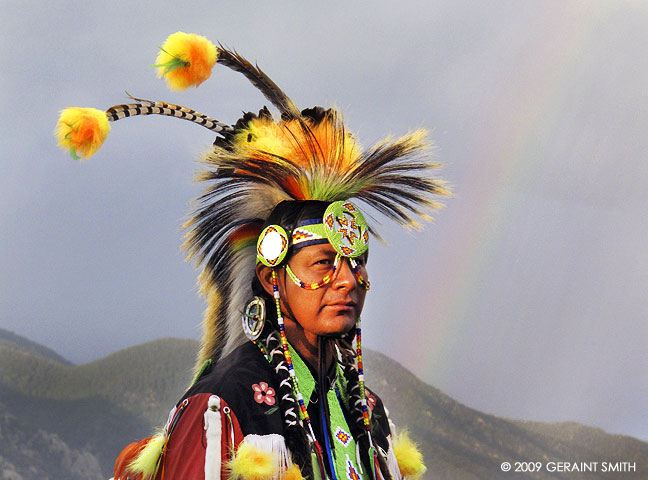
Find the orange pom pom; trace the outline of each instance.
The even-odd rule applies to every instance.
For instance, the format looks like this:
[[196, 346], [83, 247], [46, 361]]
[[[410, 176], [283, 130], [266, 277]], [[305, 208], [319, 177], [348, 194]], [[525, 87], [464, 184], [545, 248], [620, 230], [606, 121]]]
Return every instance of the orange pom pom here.
[[62, 148], [70, 152], [71, 156], [77, 160], [81, 158], [86, 159], [93, 155], [101, 146], [106, 138], [110, 130], [110, 126], [105, 112], [97, 109], [91, 108], [69, 107], [62, 111], [59, 118], [56, 129], [55, 134], [58, 139], [58, 145]]
[[184, 90], [192, 86], [196, 87], [209, 78], [212, 69], [218, 58], [218, 48], [203, 36], [181, 32], [176, 32], [168, 37], [162, 46], [154, 66], [158, 68], [158, 77], [164, 77], [172, 90]]

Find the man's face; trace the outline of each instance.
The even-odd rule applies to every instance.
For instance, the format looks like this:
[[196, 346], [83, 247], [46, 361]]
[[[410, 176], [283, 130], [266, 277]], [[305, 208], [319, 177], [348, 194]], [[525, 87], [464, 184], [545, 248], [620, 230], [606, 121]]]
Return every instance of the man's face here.
[[[282, 309], [285, 319], [293, 320], [300, 325], [308, 336], [339, 336], [347, 332], [354, 326], [362, 311], [367, 290], [358, 284], [347, 259], [342, 257], [330, 283], [316, 290], [307, 290], [296, 285], [287, 275], [285, 269], [280, 270], [279, 280]], [[337, 253], [329, 243], [300, 248], [288, 261], [290, 268], [298, 278], [307, 284], [319, 282], [332, 269]], [[367, 280], [365, 265], [366, 255], [355, 259], [362, 277]]]

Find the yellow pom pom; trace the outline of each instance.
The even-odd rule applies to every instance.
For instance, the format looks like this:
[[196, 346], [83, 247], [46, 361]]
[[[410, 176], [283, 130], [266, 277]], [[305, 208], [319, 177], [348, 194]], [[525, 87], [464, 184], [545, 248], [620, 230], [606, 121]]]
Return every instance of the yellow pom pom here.
[[232, 479], [251, 480], [268, 480], [278, 478], [278, 474], [275, 460], [272, 453], [260, 449], [243, 441], [239, 446], [235, 455], [228, 465]]
[[282, 479], [283, 477], [283, 480], [304, 480], [304, 477], [302, 475], [301, 471], [297, 465], [293, 464], [284, 472]]
[[162, 46], [154, 66], [158, 68], [158, 77], [164, 77], [172, 90], [184, 90], [192, 86], [196, 87], [209, 78], [212, 69], [218, 59], [218, 50], [216, 46], [203, 36], [181, 32], [176, 32], [168, 37]]
[[130, 472], [141, 475], [144, 478], [151, 478], [155, 473], [157, 469], [159, 459], [162, 454], [166, 441], [166, 437], [163, 432], [160, 431], [150, 438], [146, 445], [130, 463], [128, 467]]
[[106, 138], [110, 130], [110, 126], [105, 112], [94, 108], [68, 107], [61, 112], [57, 125], [55, 133], [60, 147], [70, 152], [73, 158], [78, 159], [82, 158], [86, 159], [93, 155], [101, 146]]
[[403, 431], [396, 436], [393, 443], [393, 448], [400, 472], [405, 477], [413, 479], [419, 479], [427, 470], [424, 464], [422, 455], [418, 449], [416, 443], [410, 439], [407, 431]]

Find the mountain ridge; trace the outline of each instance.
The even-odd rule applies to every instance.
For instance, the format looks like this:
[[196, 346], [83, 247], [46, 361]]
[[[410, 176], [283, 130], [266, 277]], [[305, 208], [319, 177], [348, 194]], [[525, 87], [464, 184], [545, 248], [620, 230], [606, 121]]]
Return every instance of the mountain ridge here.
[[0, 328], [0, 344], [13, 344], [40, 355], [56, 362], [68, 365], [72, 365], [73, 364], [56, 352], [48, 347], [28, 339], [25, 337], [18, 335], [11, 331]]

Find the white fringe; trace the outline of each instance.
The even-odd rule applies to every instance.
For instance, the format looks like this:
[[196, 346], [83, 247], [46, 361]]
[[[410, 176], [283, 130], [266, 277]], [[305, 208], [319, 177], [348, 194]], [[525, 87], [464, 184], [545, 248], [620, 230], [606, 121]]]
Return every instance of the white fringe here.
[[359, 447], [359, 443], [356, 442], [356, 463], [358, 466], [360, 473], [364, 475], [363, 467], [362, 464], [362, 460], [360, 454]]
[[175, 406], [170, 410], [167, 421], [164, 428], [164, 433], [166, 437], [168, 434], [168, 429], [169, 429], [174, 416], [178, 407]]
[[[388, 469], [392, 476], [393, 480], [402, 480], [403, 478], [400, 472], [397, 460], [394, 453], [392, 441], [392, 435], [388, 435], [387, 438], [389, 445], [387, 455], [387, 463]], [[390, 425], [393, 433], [393, 425], [390, 420]]]
[[249, 434], [244, 437], [245, 442], [261, 450], [272, 454], [275, 461], [275, 467], [279, 472], [279, 478], [281, 479], [286, 469], [292, 465], [291, 456], [289, 451], [285, 443], [284, 437], [278, 434], [259, 435], [255, 434]]
[[206, 438], [207, 442], [205, 454], [205, 463], [204, 467], [205, 475], [205, 480], [220, 480], [221, 476], [221, 438], [222, 432], [221, 423], [220, 398], [215, 395], [211, 395], [208, 401], [208, 407], [204, 414], [204, 428], [206, 431]]

